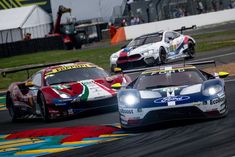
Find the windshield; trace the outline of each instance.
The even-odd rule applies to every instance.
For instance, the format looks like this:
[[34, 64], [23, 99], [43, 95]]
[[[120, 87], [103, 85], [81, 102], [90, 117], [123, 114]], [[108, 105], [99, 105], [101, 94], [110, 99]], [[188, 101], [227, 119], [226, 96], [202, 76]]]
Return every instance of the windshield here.
[[132, 48], [138, 47], [143, 45], [152, 43], [159, 42], [162, 40], [162, 35], [160, 34], [153, 34], [155, 35], [151, 35], [137, 38], [136, 39], [131, 41], [127, 46], [129, 48], [133, 47]]
[[190, 85], [202, 83], [205, 79], [197, 70], [188, 70], [180, 69], [182, 70], [167, 71], [161, 72], [163, 71], [158, 72], [143, 74], [141, 75], [134, 86], [134, 88], [141, 90], [148, 89], [164, 88], [165, 87], [175, 86]]
[[92, 68], [78, 68], [62, 71], [56, 73], [50, 74], [45, 76], [46, 84], [49, 85], [64, 83], [74, 82], [83, 80], [94, 79], [102, 78], [110, 76], [102, 69], [101, 69], [94, 67], [90, 67]]

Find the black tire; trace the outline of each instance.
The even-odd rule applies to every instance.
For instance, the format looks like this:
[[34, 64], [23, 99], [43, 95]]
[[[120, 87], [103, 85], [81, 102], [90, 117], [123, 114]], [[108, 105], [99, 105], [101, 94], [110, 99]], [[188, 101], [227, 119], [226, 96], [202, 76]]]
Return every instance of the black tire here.
[[18, 120], [19, 116], [16, 108], [12, 99], [10, 95], [10, 93], [8, 93], [6, 98], [6, 102], [8, 107], [8, 110], [11, 117], [12, 122], [16, 122]]
[[160, 62], [161, 64], [165, 64], [167, 61], [167, 55], [165, 49], [161, 47], [159, 52]]
[[194, 58], [195, 54], [195, 44], [190, 40], [188, 44], [188, 52], [187, 50], [188, 54], [188, 57], [185, 59], [190, 59]]
[[43, 94], [41, 93], [39, 93], [38, 98], [39, 96], [38, 101], [40, 107], [41, 115], [44, 121], [47, 122], [50, 120], [50, 117], [46, 102]]

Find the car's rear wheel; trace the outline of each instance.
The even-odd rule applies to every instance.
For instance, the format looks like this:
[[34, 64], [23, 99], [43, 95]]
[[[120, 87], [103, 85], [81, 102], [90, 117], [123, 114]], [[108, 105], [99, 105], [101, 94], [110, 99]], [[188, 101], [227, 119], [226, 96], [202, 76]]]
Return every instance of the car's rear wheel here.
[[39, 95], [39, 102], [38, 102], [40, 107], [41, 113], [41, 115], [44, 121], [46, 121], [46, 122], [50, 120], [50, 117], [47, 105], [43, 94], [41, 92]]
[[190, 40], [188, 43], [188, 55], [187, 59], [191, 59], [194, 58], [195, 54], [195, 44]]
[[161, 47], [159, 52], [160, 54], [159, 55], [160, 59], [160, 63], [163, 64], [165, 64], [167, 61], [167, 55], [165, 49]]
[[10, 94], [9, 92], [6, 98], [6, 102], [8, 106], [8, 110], [11, 117], [12, 122], [16, 122], [18, 120], [19, 116], [17, 112], [17, 110]]

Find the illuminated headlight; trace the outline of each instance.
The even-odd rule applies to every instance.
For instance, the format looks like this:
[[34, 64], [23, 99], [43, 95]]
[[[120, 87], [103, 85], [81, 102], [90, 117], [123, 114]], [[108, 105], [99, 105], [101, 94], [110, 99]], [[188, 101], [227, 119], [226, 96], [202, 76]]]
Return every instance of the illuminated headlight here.
[[120, 92], [119, 92], [118, 96], [119, 102], [122, 106], [123, 105], [130, 107], [134, 107], [135, 105], [139, 104], [140, 100], [140, 96], [138, 92], [135, 92], [131, 91], [132, 92], [126, 91], [122, 91]]
[[60, 94], [59, 94], [61, 98], [70, 98], [70, 96], [68, 94], [62, 93]]
[[221, 85], [214, 85], [216, 86], [212, 86], [207, 88], [203, 91], [203, 94], [207, 96], [211, 96], [216, 94], [222, 91], [223, 89]]
[[139, 103], [139, 99], [135, 96], [130, 94], [130, 95], [125, 96], [124, 99], [124, 103], [129, 106], [133, 106]]

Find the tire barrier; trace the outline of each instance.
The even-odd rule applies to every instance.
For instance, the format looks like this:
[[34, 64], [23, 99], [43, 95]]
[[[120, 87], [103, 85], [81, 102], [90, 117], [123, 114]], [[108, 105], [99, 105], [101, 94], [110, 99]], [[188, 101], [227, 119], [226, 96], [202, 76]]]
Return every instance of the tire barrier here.
[[56, 50], [61, 50], [65, 49], [65, 45], [64, 45], [62, 37], [58, 36], [54, 36], [56, 37], [48, 37], [36, 39], [34, 39], [23, 41], [19, 41], [10, 43], [0, 44], [0, 57], [7, 57], [19, 55], [31, 53], [43, 51]]

